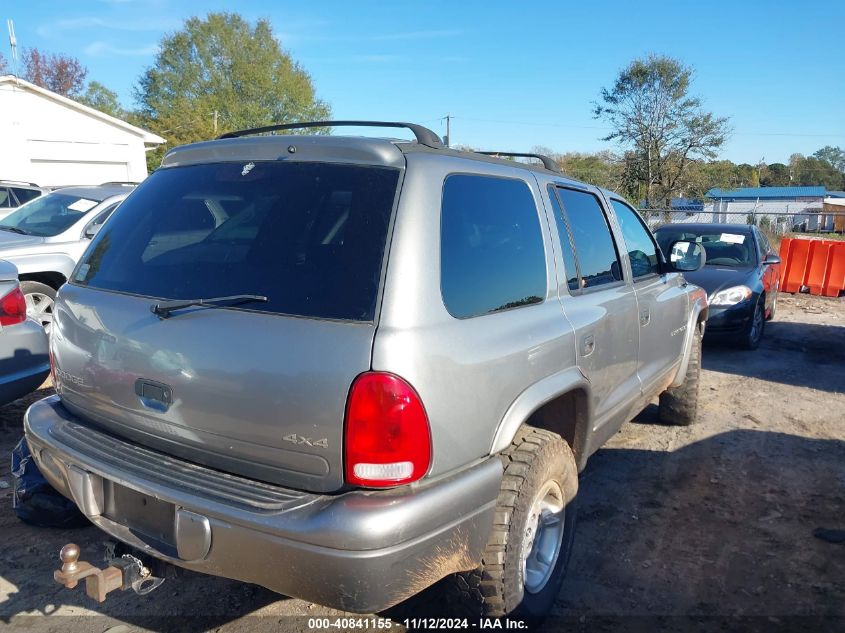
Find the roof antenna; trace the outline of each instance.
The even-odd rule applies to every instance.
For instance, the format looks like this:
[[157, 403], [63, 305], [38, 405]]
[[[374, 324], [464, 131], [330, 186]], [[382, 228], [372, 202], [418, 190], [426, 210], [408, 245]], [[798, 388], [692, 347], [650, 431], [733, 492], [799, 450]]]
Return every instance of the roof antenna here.
[[7, 19], [7, 26], [11, 51], [11, 55], [13, 64], [13, 73], [17, 79], [18, 73], [17, 64], [18, 60], [17, 51], [17, 42], [14, 30], [13, 19]]

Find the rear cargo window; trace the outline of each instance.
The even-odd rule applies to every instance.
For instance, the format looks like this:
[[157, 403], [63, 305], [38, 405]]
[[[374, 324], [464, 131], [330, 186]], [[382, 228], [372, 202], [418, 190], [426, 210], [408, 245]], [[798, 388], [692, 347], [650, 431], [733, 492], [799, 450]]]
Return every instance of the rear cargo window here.
[[310, 317], [366, 321], [373, 320], [389, 221], [398, 182], [398, 170], [388, 168], [318, 163], [242, 162], [209, 164], [161, 169], [150, 176], [119, 208], [97, 236], [74, 274], [73, 284], [163, 299], [194, 299], [246, 294], [267, 296], [268, 302], [244, 304], [243, 309]]

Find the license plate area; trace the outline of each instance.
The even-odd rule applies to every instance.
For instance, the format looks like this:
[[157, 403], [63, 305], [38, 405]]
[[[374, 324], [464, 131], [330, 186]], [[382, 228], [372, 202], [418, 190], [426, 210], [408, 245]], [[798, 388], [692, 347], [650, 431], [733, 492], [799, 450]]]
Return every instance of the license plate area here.
[[163, 553], [170, 555], [175, 554], [176, 549], [175, 528], [175, 505], [120, 485], [108, 480], [104, 480], [104, 491], [105, 517], [127, 528], [137, 537]]

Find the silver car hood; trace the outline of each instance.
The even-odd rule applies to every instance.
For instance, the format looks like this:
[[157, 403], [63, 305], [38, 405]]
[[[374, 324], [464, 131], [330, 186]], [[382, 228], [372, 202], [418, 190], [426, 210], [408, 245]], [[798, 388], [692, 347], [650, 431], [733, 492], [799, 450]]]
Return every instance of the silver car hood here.
[[10, 231], [0, 230], [0, 253], [5, 250], [14, 249], [42, 244], [45, 242], [45, 238], [40, 236], [18, 234]]

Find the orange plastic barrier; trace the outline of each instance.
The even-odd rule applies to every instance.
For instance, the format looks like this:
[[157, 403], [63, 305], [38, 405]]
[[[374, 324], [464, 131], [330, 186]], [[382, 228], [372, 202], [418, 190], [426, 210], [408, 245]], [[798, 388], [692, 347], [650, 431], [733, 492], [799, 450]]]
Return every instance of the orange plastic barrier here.
[[794, 293], [799, 292], [804, 281], [804, 277], [808, 262], [811, 240], [799, 239], [793, 239], [789, 247], [788, 254], [785, 262], [782, 263], [783, 271], [783, 282], [780, 290], [789, 293]]
[[832, 244], [825, 241], [815, 240], [810, 245], [808, 261], [803, 285], [808, 287], [811, 294], [821, 296], [828, 264], [828, 259]]
[[786, 264], [788, 260], [788, 255], [790, 246], [794, 238], [783, 238], [781, 242], [779, 255], [782, 262], [779, 271], [780, 275], [779, 286], [782, 290], [785, 280]]
[[780, 270], [781, 278], [780, 291], [791, 293], [799, 292], [803, 286], [809, 288], [811, 294], [837, 297], [845, 288], [845, 242], [834, 240], [817, 240], [797, 238], [784, 238], [781, 243], [780, 252], [782, 263]]
[[837, 297], [840, 291], [845, 290], [845, 242], [835, 243], [831, 248], [823, 289], [823, 295], [830, 297]]

